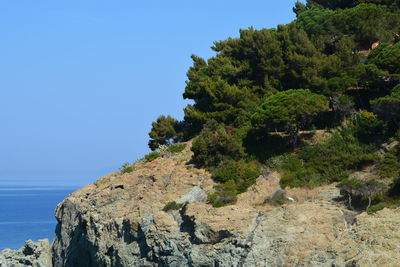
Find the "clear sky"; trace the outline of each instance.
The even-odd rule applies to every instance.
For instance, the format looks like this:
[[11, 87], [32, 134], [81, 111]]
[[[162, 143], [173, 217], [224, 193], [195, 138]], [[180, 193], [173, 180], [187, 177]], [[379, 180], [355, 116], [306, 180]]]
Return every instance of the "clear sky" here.
[[295, 0], [248, 0], [244, 1], [228, 0], [177, 1], [93, 0], [9, 0], [0, 2], [0, 186], [15, 184], [36, 185], [82, 185], [93, 182], [96, 178], [116, 170], [125, 162], [132, 162], [149, 152], [147, 147], [148, 133], [152, 122], [161, 114], [169, 114], [179, 119], [183, 118], [183, 108], [188, 102], [182, 99], [187, 70], [191, 64], [190, 54], [194, 54], [207, 58], [214, 55], [209, 48], [214, 41], [238, 36], [239, 28], [269, 28], [290, 22], [295, 17], [291, 10]]

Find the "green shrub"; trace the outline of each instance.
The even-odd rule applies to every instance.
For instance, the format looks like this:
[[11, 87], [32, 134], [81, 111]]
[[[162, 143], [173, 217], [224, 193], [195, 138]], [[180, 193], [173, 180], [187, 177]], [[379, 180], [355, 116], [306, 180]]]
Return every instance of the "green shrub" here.
[[244, 158], [245, 154], [242, 146], [240, 140], [238, 140], [230, 129], [225, 127], [223, 124], [219, 124], [215, 121], [209, 121], [199, 135], [194, 141], [191, 149], [194, 153], [193, 157], [193, 161], [197, 164], [203, 167], [213, 167], [218, 166], [219, 163], [227, 159], [240, 160], [238, 159]]
[[158, 152], [154, 151], [146, 155], [145, 156], [145, 160], [148, 162], [150, 162], [160, 157], [162, 155]]
[[183, 151], [186, 147], [186, 144], [178, 143], [177, 144], [173, 144], [168, 147], [167, 150], [168, 151], [172, 153], [179, 153]]
[[365, 142], [370, 142], [376, 140], [376, 138], [382, 134], [383, 130], [383, 122], [379, 120], [378, 119], [377, 115], [371, 112], [363, 111], [356, 118], [354, 122], [354, 127], [355, 135], [360, 141]]
[[400, 205], [400, 201], [399, 197], [392, 197], [384, 196], [384, 198], [379, 199], [379, 198], [376, 200], [380, 201], [380, 202], [373, 205], [372, 204], [368, 211], [368, 214], [371, 214], [376, 213], [376, 212], [385, 208], [389, 208], [391, 209], [398, 208]]
[[165, 212], [172, 210], [179, 210], [187, 204], [188, 203], [178, 203], [174, 201], [170, 201], [172, 202], [169, 202], [164, 206], [162, 210]]
[[120, 169], [121, 173], [129, 173], [133, 171], [134, 169], [132, 165], [128, 163], [124, 163]]
[[270, 165], [274, 165], [279, 169], [283, 170], [284, 173], [281, 180], [281, 186], [299, 187], [304, 186], [313, 187], [328, 183], [340, 181], [347, 177], [353, 171], [361, 169], [365, 166], [373, 163], [377, 161], [379, 156], [374, 152], [377, 148], [360, 142], [353, 134], [352, 128], [340, 128], [334, 132], [330, 138], [319, 144], [302, 147], [298, 155], [285, 155], [275, 158], [268, 162]]
[[208, 196], [208, 201], [213, 204], [214, 207], [219, 207], [234, 203], [236, 200], [236, 195], [245, 192], [247, 188], [251, 185], [255, 183], [256, 179], [260, 174], [260, 170], [255, 162], [248, 163], [244, 161], [238, 161], [228, 160], [223, 162], [217, 167], [211, 169], [212, 176], [213, 180], [220, 183], [220, 184], [215, 187], [216, 191]]
[[280, 183], [283, 188], [288, 187], [294, 188], [295, 187], [302, 187], [304, 186], [312, 188], [324, 184], [323, 176], [311, 169], [307, 169], [301, 168], [301, 169], [294, 171], [285, 172], [281, 179]]
[[377, 167], [377, 173], [380, 177], [385, 178], [393, 178], [398, 176], [400, 172], [400, 163], [399, 158], [400, 150], [398, 145], [397, 147], [386, 153], [382, 159], [378, 162]]
[[371, 206], [368, 211], [368, 214], [372, 214], [376, 213], [376, 212], [381, 210], [385, 208], [386, 206], [387, 208], [387, 204], [383, 202], [376, 204]]
[[255, 183], [256, 178], [260, 176], [260, 171], [256, 163], [252, 162], [248, 163], [243, 160], [239, 161], [228, 160], [221, 163], [218, 167], [211, 169], [212, 177], [214, 181], [221, 183], [225, 183], [229, 181], [234, 181], [236, 188], [237, 192], [240, 193], [245, 192], [247, 188], [251, 185]]
[[216, 191], [213, 193], [208, 195], [208, 203], [212, 204], [214, 208], [215, 207], [222, 207], [230, 204], [234, 204], [236, 201], [238, 192], [236, 183], [232, 180], [230, 180], [223, 184], [219, 184], [214, 187]]

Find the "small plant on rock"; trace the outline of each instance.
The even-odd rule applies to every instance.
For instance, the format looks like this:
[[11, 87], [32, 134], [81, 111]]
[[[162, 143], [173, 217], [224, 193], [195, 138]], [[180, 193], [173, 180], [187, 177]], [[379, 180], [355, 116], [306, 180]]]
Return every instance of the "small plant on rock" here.
[[167, 150], [168, 152], [175, 153], [179, 153], [183, 151], [186, 147], [186, 145], [182, 143], [176, 143], [178, 144], [173, 144], [168, 147]]
[[154, 151], [146, 155], [145, 156], [145, 160], [148, 162], [150, 162], [156, 159], [162, 155], [158, 152]]
[[169, 202], [164, 206], [162, 210], [165, 212], [172, 210], [179, 210], [187, 204], [188, 203], [177, 203], [176, 201], [172, 201], [170, 202]]
[[124, 163], [120, 169], [121, 173], [129, 173], [133, 171], [134, 169], [132, 165], [127, 162], [125, 163]]

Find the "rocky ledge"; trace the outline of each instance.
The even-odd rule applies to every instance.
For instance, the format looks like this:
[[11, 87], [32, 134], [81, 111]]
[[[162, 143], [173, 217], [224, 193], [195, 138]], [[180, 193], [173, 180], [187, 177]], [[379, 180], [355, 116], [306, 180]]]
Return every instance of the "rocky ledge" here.
[[[305, 189], [286, 190], [285, 194], [293, 200], [281, 206], [271, 206], [267, 200], [281, 191], [279, 184], [280, 175], [276, 172], [264, 173], [246, 193], [240, 195], [235, 205], [219, 208], [213, 208], [205, 202], [207, 194], [214, 189], [210, 174], [189, 164], [191, 153], [188, 146], [183, 152], [175, 155], [168, 154], [151, 162], [140, 161], [135, 163], [133, 173], [115, 173], [102, 178], [67, 197], [55, 210], [58, 223], [55, 240], [52, 247], [54, 266], [222, 266], [400, 266], [400, 210], [385, 209], [373, 215], [357, 214], [348, 211], [340, 200], [340, 194], [334, 185], [309, 190]], [[167, 211], [166, 204], [174, 201], [180, 205], [173, 205]]]
[[39, 267], [48, 267], [52, 266], [52, 261], [51, 248], [48, 239], [43, 239], [36, 242], [32, 242], [31, 240], [26, 241], [24, 246], [18, 250], [14, 250], [6, 249], [0, 252], [0, 267], [22, 267], [26, 266]]

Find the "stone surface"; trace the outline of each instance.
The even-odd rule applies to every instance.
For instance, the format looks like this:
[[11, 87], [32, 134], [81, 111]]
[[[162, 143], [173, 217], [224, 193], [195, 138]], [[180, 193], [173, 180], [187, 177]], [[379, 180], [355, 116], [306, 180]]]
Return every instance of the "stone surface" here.
[[52, 261], [51, 248], [48, 239], [45, 239], [34, 242], [30, 240], [26, 241], [25, 245], [21, 249], [17, 250], [5, 249], [0, 254], [0, 267], [21, 267], [25, 266], [42, 267], [49, 267], [53, 266]]
[[[180, 154], [157, 159], [151, 163], [140, 162], [135, 164], [135, 171], [127, 174], [115, 173], [104, 177], [67, 197], [56, 209], [58, 223], [53, 250], [55, 267], [68, 266], [337, 266], [400, 266], [400, 210], [383, 210], [371, 216], [364, 213], [360, 215], [349, 212], [340, 201], [338, 188], [332, 185], [311, 190], [303, 189], [288, 189], [285, 194], [295, 200], [277, 208], [263, 203], [279, 189], [279, 172], [269, 172], [259, 177], [256, 184], [250, 187], [247, 192], [239, 196], [236, 205], [220, 208], [213, 208], [205, 202], [205, 196], [214, 189], [210, 175], [206, 171], [197, 169], [188, 163], [191, 156], [189, 147]], [[172, 201], [189, 203], [180, 210], [161, 211], [165, 204]]]

